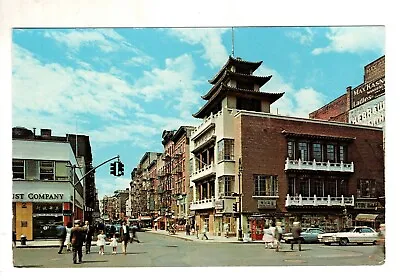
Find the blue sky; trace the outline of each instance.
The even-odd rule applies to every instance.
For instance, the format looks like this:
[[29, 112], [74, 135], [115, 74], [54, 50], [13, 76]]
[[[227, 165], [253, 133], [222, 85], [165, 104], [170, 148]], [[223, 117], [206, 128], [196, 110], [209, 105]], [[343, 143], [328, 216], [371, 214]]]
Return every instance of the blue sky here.
[[[75, 133], [90, 135], [95, 166], [119, 153], [125, 165], [125, 177], [115, 178], [109, 174], [109, 165], [99, 168], [96, 174], [96, 183], [100, 197], [129, 186], [130, 172], [137, 164], [146, 151], [162, 152], [161, 135], [164, 129], [177, 129], [181, 125], [195, 125], [201, 122], [191, 116], [205, 103], [200, 97], [211, 88], [207, 80], [212, 78], [226, 61], [232, 50], [232, 28], [190, 28], [172, 29], [168, 28], [40, 29], [13, 29], [12, 37], [12, 126], [20, 126], [52, 129], [54, 136]], [[309, 113], [344, 93], [347, 86], [356, 86], [363, 82], [363, 66], [385, 54], [385, 27], [234, 27], [235, 56], [252, 61], [264, 61], [255, 74], [273, 76], [270, 82], [263, 87], [263, 91], [286, 92], [283, 98], [272, 105], [272, 111], [284, 115], [307, 117]]]

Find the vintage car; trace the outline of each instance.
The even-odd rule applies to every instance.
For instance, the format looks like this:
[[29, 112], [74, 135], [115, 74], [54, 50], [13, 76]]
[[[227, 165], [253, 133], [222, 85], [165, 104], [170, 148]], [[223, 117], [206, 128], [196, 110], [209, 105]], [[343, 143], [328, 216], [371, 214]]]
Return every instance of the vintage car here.
[[346, 245], [349, 243], [356, 243], [360, 245], [364, 243], [371, 243], [375, 245], [379, 239], [378, 233], [373, 229], [369, 227], [363, 226], [357, 226], [345, 228], [339, 232], [319, 234], [318, 237], [319, 242], [326, 244], [324, 245], [329, 245], [333, 243], [337, 243], [340, 245]]
[[[318, 228], [305, 228], [307, 229], [303, 229], [300, 236], [301, 243], [317, 243], [318, 241], [318, 235], [321, 234], [325, 233], [322, 229]], [[287, 243], [291, 243], [293, 239], [293, 237], [292, 233], [285, 233], [287, 234], [283, 234], [282, 239]]]

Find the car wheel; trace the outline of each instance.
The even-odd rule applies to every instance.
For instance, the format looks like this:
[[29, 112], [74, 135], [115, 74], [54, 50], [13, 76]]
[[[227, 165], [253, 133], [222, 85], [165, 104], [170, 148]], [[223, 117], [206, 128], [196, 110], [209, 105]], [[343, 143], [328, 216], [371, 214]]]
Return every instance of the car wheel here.
[[348, 244], [348, 239], [346, 238], [342, 238], [341, 240], [340, 238], [339, 244], [342, 246], [344, 246]]
[[326, 242], [323, 244], [327, 245], [331, 245], [331, 243], [330, 242]]
[[363, 243], [357, 243], [357, 245], [363, 245]]
[[375, 242], [374, 240], [372, 244], [374, 245], [378, 244], [377, 243], [376, 239]]

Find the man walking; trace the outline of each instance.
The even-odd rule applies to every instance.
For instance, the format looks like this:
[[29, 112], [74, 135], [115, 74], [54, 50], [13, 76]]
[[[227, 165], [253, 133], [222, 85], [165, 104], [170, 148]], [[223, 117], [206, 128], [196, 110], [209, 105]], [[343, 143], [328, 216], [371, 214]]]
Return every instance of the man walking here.
[[205, 236], [206, 240], [208, 240], [209, 239], [207, 235], [207, 233], [208, 229], [207, 224], [204, 224], [203, 232], [203, 236], [201, 238], [202, 241]]
[[[80, 221], [76, 219], [74, 226], [71, 231], [71, 235], [70, 240], [72, 245], [73, 257], [73, 263], [75, 264], [79, 263], [78, 264], [82, 262], [82, 249], [85, 237], [85, 234], [83, 230], [80, 225]], [[77, 258], [78, 256], [78, 260], [77, 262]]]
[[61, 224], [56, 228], [57, 230], [57, 235], [59, 239], [60, 245], [58, 252], [58, 254], [62, 254], [62, 252], [66, 238], [67, 232], [65, 226], [62, 224]]
[[300, 223], [298, 222], [294, 222], [293, 224], [292, 233], [293, 237], [293, 241], [291, 243], [291, 250], [294, 250], [294, 244], [297, 243], [298, 243], [299, 249], [300, 252], [301, 250], [301, 241], [300, 237], [301, 233]]
[[86, 236], [85, 238], [86, 244], [85, 249], [86, 247], [86, 254], [90, 254], [91, 244], [93, 236], [94, 231], [94, 227], [90, 225], [88, 221], [85, 221], [85, 228], [84, 226]]
[[125, 255], [126, 255], [127, 251], [127, 245], [130, 239], [129, 228], [125, 221], [124, 220], [120, 229], [120, 237], [122, 241], [122, 250]]

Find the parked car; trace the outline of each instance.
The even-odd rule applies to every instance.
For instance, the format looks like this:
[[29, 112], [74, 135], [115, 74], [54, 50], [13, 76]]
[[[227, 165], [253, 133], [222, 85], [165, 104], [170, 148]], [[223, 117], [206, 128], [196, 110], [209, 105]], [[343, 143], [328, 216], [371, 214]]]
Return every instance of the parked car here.
[[319, 234], [318, 237], [319, 242], [326, 244], [324, 245], [329, 245], [333, 243], [339, 243], [339, 245], [346, 245], [349, 243], [356, 243], [360, 245], [364, 243], [371, 243], [375, 245], [379, 239], [378, 233], [373, 229], [369, 227], [363, 226], [357, 226], [355, 227], [351, 227], [345, 228], [339, 232]]
[[[318, 228], [305, 228], [307, 229], [303, 229], [300, 236], [301, 243], [317, 243], [318, 241], [318, 235], [321, 234], [325, 233], [322, 229]], [[287, 233], [283, 234], [282, 238], [286, 243], [290, 243], [293, 239], [293, 237], [292, 233]]]

